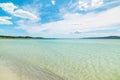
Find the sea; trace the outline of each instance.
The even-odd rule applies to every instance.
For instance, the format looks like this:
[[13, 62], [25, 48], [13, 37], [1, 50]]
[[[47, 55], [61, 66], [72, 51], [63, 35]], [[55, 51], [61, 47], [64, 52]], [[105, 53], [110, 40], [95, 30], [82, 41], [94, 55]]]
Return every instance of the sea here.
[[[17, 79], [20, 80], [120, 80], [120, 40], [118, 39], [0, 39], [0, 61], [2, 61], [5, 63], [6, 67], [10, 69], [13, 73], [17, 75]], [[10, 75], [10, 73], [6, 71], [5, 72], [6, 75]], [[2, 78], [0, 78], [0, 80], [2, 80]]]

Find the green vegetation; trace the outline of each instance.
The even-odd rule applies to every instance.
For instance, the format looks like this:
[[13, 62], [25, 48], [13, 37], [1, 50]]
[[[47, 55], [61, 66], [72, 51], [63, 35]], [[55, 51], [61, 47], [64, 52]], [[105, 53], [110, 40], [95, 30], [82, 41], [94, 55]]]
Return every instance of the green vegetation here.
[[120, 39], [120, 36], [107, 36], [103, 37], [92, 37], [82, 38], [85, 39]]
[[13, 38], [18, 38], [31, 39], [43, 39], [43, 37], [37, 37], [25, 36], [8, 36], [0, 35], [0, 38], [10, 38], [15, 39]]
[[65, 40], [69, 39], [73, 39], [71, 40], [76, 39], [120, 39], [120, 36], [112, 36], [98, 37], [92, 37], [78, 38], [50, 38], [38, 37], [24, 36], [8, 36], [0, 35], [0, 38], [4, 38], [17, 39], [15, 38], [20, 39], [18, 38], [22, 39], [20, 38], [27, 39], [50, 39], [48, 40], [53, 39], [51, 40], [56, 39], [67, 39]]

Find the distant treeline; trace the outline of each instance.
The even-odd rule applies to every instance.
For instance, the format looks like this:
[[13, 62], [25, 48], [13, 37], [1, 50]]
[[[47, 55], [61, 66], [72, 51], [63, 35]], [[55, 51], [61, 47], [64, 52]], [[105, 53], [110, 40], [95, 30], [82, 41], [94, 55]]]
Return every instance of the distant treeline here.
[[[54, 40], [59, 39], [63, 39], [67, 40], [68, 39], [72, 39], [73, 41], [74, 38], [49, 38], [38, 37], [24, 36], [8, 36], [0, 35], [0, 38], [10, 38], [15, 39], [13, 38], [17, 39], [16, 38], [20, 39], [18, 38], [22, 39], [20, 38], [27, 39], [46, 39], [47, 41], [47, 39], [51, 40], [56, 39]], [[76, 38], [74, 39], [120, 39], [120, 36], [106, 36], [104, 37], [90, 37], [80, 38]]]
[[82, 38], [85, 39], [120, 39], [120, 36], [107, 36], [103, 37], [92, 37]]
[[8, 36], [0, 35], [0, 38], [19, 38], [32, 39], [43, 39], [43, 37], [37, 37], [25, 36]]

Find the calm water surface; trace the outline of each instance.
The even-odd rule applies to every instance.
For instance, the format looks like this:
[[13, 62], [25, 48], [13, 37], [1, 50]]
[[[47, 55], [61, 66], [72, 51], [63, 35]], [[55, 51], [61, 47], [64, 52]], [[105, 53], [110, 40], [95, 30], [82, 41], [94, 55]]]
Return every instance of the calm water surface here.
[[6, 61], [7, 64], [10, 68], [12, 70], [17, 74], [20, 76], [20, 80], [46, 80], [120, 80], [120, 40], [113, 39], [109, 40], [103, 40], [105, 39], [97, 40], [99, 39], [94, 39], [88, 40], [90, 39], [72, 40], [54, 40], [26, 39], [0, 39], [0, 59]]

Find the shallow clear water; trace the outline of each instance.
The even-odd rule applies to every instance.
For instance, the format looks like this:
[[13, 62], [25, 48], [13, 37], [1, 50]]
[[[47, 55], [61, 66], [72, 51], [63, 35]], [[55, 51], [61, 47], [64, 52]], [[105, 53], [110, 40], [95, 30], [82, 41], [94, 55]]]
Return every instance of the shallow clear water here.
[[120, 78], [120, 40], [114, 39], [109, 40], [99, 39], [101, 40], [95, 39], [91, 39], [69, 40], [52, 40], [32, 39], [0, 39], [0, 58], [5, 61], [8, 65], [14, 72], [20, 76], [20, 80], [42, 80], [40, 79], [49, 80], [119, 80]]

